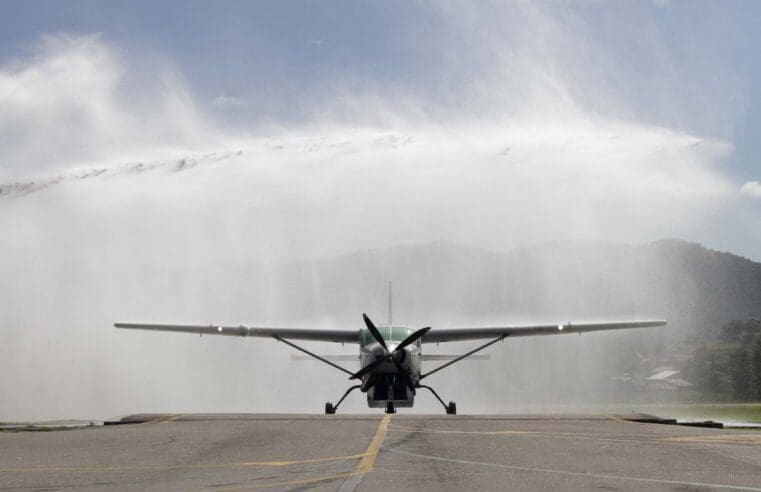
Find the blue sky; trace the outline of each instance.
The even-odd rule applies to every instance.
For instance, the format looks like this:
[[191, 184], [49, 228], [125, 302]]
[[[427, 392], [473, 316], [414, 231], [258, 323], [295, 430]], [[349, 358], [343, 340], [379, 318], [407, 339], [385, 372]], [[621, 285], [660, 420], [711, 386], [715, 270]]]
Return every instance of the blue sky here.
[[[219, 133], [265, 135], [280, 130], [365, 126], [404, 127], [434, 123], [441, 126], [510, 121], [567, 121], [569, 114], [656, 129], [727, 145], [731, 150], [712, 153], [705, 167], [742, 193], [723, 200], [728, 204], [719, 213], [709, 207], [704, 225], [693, 230], [691, 238], [758, 258], [761, 236], [750, 232], [761, 215], [761, 92], [761, 31], [761, 2], [659, 1], [633, 2], [430, 2], [364, 1], [202, 2], [6, 1], [0, 21], [0, 84], [6, 77], [9, 96], [24, 78], [61, 50], [85, 53], [107, 80], [92, 82], [94, 90], [119, 101], [93, 101], [88, 107], [101, 116], [108, 107], [134, 109], [140, 120], [177, 121], [177, 111], [188, 116], [187, 129], [164, 133], [166, 122], [143, 134], [121, 121], [100, 140], [111, 143], [127, 126], [136, 149], [152, 138], [176, 139], [179, 145], [210, 128]], [[84, 127], [79, 137], [70, 125], [82, 111], [67, 113], [65, 131], [54, 128], [35, 134], [40, 123], [56, 119], [40, 112], [36, 120], [23, 121], [26, 106], [17, 100], [10, 118], [0, 122], [0, 139], [15, 145], [19, 134], [32, 143], [57, 137], [64, 146], [70, 143], [71, 162], [101, 154], [86, 148], [92, 127]], [[3, 158], [15, 174], [41, 165], [22, 161], [32, 151], [22, 145]], [[91, 95], [70, 90], [56, 99], [56, 104], [66, 108]], [[154, 109], [166, 85], [173, 87], [174, 109]], [[78, 40], [92, 36], [96, 45], [82, 50]], [[44, 83], [38, 91], [48, 96]]]

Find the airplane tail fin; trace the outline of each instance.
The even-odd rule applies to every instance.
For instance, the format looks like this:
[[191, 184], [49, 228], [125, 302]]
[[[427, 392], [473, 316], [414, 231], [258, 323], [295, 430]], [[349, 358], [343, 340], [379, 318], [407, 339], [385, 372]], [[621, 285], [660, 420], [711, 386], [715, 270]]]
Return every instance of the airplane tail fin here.
[[389, 326], [392, 326], [393, 321], [392, 314], [392, 284], [390, 280], [388, 283], [388, 322]]

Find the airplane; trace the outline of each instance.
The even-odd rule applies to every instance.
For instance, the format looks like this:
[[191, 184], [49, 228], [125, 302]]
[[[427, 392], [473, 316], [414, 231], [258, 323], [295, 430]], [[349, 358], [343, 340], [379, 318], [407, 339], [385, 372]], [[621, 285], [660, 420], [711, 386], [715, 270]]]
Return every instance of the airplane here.
[[[385, 408], [386, 413], [396, 413], [396, 408], [412, 408], [418, 388], [429, 390], [444, 407], [446, 414], [457, 414], [456, 402], [450, 401], [447, 405], [434, 389], [421, 383], [422, 380], [464, 359], [478, 357], [474, 354], [508, 338], [515, 337], [584, 333], [598, 331], [665, 326], [666, 321], [662, 320], [546, 324], [532, 325], [516, 325], [497, 327], [433, 329], [426, 327], [415, 330], [406, 326], [394, 326], [391, 320], [391, 293], [389, 285], [389, 323], [385, 325], [376, 325], [367, 314], [363, 314], [365, 327], [360, 329], [327, 329], [285, 328], [214, 325], [191, 325], [117, 322], [115, 328], [189, 333], [193, 334], [272, 338], [348, 374], [350, 380], [358, 380], [362, 383], [349, 387], [335, 405], [328, 401], [325, 405], [325, 414], [334, 414], [340, 405], [352, 391], [359, 389], [367, 395], [368, 408]], [[291, 340], [300, 340], [359, 344], [360, 371], [351, 371], [330, 360], [342, 358], [318, 355], [296, 344]], [[485, 339], [489, 341], [461, 355], [453, 356], [431, 356], [423, 354], [422, 346], [424, 342], [432, 343], [454, 342]], [[425, 360], [450, 360], [424, 373], [421, 363]]]

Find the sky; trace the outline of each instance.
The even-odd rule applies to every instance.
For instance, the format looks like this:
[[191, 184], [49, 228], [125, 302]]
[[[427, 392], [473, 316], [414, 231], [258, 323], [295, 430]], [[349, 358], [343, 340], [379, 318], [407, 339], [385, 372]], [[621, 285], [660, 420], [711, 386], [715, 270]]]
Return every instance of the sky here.
[[[591, 155], [599, 161], [590, 167], [582, 150], [571, 164], [536, 164], [552, 177], [535, 170], [524, 179], [533, 183], [545, 181], [586, 190], [597, 175], [612, 195], [596, 201], [617, 200], [627, 191], [620, 180], [627, 176], [639, 201], [648, 195], [644, 183], [665, 178], [652, 189], [662, 191], [682, 179], [683, 202], [699, 201], [689, 217], [675, 215], [659, 225], [630, 234], [600, 226], [585, 235], [637, 242], [675, 235], [760, 260], [761, 199], [761, 116], [758, 90], [761, 64], [757, 55], [761, 6], [756, 2], [686, 2], [662, 0], [624, 3], [587, 1], [527, 2], [232, 2], [5, 2], [0, 27], [0, 181], [11, 182], [76, 168], [176, 158], [201, 152], [246, 149], [265, 138], [365, 142], [365, 134], [416, 138], [434, 147], [433, 141], [459, 139], [464, 159], [473, 145], [519, 151], [522, 145], [546, 145], [548, 158], [562, 160], [551, 147], [586, 138], [618, 138], [621, 146], [602, 144]], [[322, 188], [325, 194], [343, 192], [340, 172]], [[433, 230], [425, 239], [439, 239], [447, 235]], [[535, 241], [552, 240], [553, 234], [528, 238]], [[616, 210], [624, 214], [636, 204], [630, 203]], [[505, 143], [500, 128], [517, 143]], [[672, 169], [663, 159], [679, 161]], [[630, 220], [645, 223], [645, 215]], [[400, 160], [414, 160], [414, 152]]]

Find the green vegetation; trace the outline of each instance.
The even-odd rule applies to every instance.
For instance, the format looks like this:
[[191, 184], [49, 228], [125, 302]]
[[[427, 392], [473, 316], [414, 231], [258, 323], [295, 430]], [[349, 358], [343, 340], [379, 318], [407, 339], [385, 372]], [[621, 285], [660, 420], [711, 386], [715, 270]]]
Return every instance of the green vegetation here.
[[685, 404], [663, 405], [652, 405], [638, 406], [636, 410], [643, 413], [652, 414], [667, 418], [676, 418], [702, 420], [711, 420], [723, 422], [738, 422], [761, 423], [761, 403], [746, 403], [742, 404]]
[[761, 402], [761, 320], [749, 320], [744, 322], [733, 321], [712, 332], [704, 333], [695, 339], [692, 349], [692, 356], [687, 361], [684, 371], [686, 378], [694, 384], [698, 396], [701, 401], [728, 402]]

